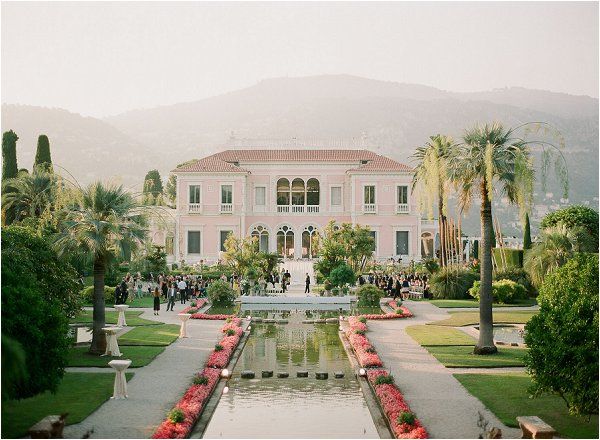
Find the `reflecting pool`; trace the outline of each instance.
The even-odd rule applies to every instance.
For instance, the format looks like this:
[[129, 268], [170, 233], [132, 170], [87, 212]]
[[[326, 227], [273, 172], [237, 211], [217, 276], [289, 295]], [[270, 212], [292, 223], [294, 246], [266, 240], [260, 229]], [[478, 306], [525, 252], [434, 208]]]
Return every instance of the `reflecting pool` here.
[[[241, 314], [256, 313], [264, 317], [287, 320], [288, 324], [252, 323], [250, 336], [229, 381], [229, 392], [223, 395], [204, 434], [205, 438], [377, 438], [377, 432], [353, 370], [339, 338], [337, 324], [308, 324], [302, 322], [324, 315], [313, 310], [257, 311], [242, 310]], [[239, 374], [244, 370], [253, 370], [256, 375], [256, 379], [242, 379]], [[329, 372], [329, 380], [315, 380], [316, 371]], [[272, 378], [261, 378], [261, 370], [273, 370]], [[308, 371], [309, 378], [296, 378], [296, 371]], [[277, 372], [289, 372], [289, 378], [277, 378]], [[336, 370], [344, 373], [344, 379], [334, 379]], [[339, 311], [332, 310], [323, 314], [332, 316]]]

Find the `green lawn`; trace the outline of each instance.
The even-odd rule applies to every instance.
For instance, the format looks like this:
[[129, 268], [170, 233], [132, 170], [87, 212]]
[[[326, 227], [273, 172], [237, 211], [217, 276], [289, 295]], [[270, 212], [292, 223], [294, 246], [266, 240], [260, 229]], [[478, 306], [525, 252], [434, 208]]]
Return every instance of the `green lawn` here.
[[[441, 308], [475, 308], [479, 307], [479, 302], [474, 299], [438, 299], [436, 300], [430, 300], [429, 302], [434, 305]], [[536, 299], [532, 298], [528, 299], [519, 301], [514, 304], [501, 304], [497, 303], [493, 304], [493, 308], [512, 307], [535, 306], [537, 303]]]
[[[110, 373], [84, 373], [66, 372], [64, 377], [59, 386], [56, 394], [46, 392], [30, 398], [17, 401], [2, 401], [2, 423], [1, 430], [3, 438], [19, 438], [25, 436], [29, 428], [48, 415], [59, 415], [66, 412], [70, 413], [66, 419], [66, 424], [74, 424], [82, 421], [111, 396], [113, 392], [114, 374]], [[131, 379], [134, 373], [128, 373], [126, 378]]]
[[474, 338], [455, 328], [438, 326], [418, 325], [406, 327], [406, 333], [421, 345], [426, 346], [452, 345], [459, 346], [459, 345], [474, 346], [476, 342]]
[[179, 337], [180, 326], [173, 324], [163, 324], [159, 325], [145, 326], [136, 327], [119, 337], [118, 338], [118, 342], [119, 346], [166, 346], [174, 342]]
[[147, 365], [159, 354], [163, 352], [165, 348], [161, 346], [119, 346], [122, 356], [118, 358], [107, 356], [103, 356], [93, 355], [88, 353], [89, 347], [73, 347], [69, 349], [67, 360], [67, 367], [105, 367], [109, 369], [108, 362], [114, 359], [129, 359], [133, 361], [130, 368], [141, 367]]
[[526, 349], [498, 347], [498, 353], [491, 355], [477, 355], [473, 354], [473, 346], [426, 346], [425, 348], [441, 363], [447, 367], [459, 367], [470, 368], [475, 367], [482, 368], [505, 367], [515, 367], [524, 365], [524, 357], [527, 351]]
[[[125, 313], [127, 325], [130, 326], [157, 325], [163, 324], [160, 322], [145, 319], [138, 317], [144, 312], [140, 311], [126, 311]], [[84, 310], [76, 317], [70, 321], [74, 323], [87, 323], [91, 324], [93, 320], [92, 310]], [[106, 324], [116, 324], [118, 319], [118, 312], [106, 310], [105, 315]]]
[[546, 396], [535, 398], [530, 398], [527, 389], [531, 383], [531, 379], [526, 374], [456, 374], [455, 377], [466, 387], [469, 392], [479, 399], [507, 426], [518, 427], [516, 416], [538, 416], [558, 431], [560, 437], [579, 438], [598, 438], [598, 415], [593, 416], [588, 423], [585, 418], [579, 418], [569, 415], [564, 401], [559, 396]]
[[[454, 312], [450, 311], [450, 318], [428, 324], [428, 325], [456, 327], [460, 326], [475, 325], [479, 323], [479, 311], [466, 311]], [[494, 323], [526, 323], [538, 311], [493, 311], [493, 319]]]

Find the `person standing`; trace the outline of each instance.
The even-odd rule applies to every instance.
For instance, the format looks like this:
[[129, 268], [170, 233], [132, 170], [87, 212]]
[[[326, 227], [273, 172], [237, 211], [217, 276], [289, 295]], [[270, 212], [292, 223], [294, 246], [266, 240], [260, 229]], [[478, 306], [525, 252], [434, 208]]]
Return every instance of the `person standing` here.
[[174, 307], [176, 296], [177, 288], [175, 283], [173, 283], [171, 287], [171, 288], [168, 289], [167, 298], [168, 298], [167, 309], [165, 310], [169, 311], [169, 307], [172, 312]]
[[186, 303], [187, 295], [186, 293], [187, 289], [187, 285], [184, 279], [182, 278], [179, 282], [177, 287], [178, 287], [180, 295], [180, 300], [181, 304], [185, 304]]
[[158, 287], [155, 287], [153, 294], [153, 301], [154, 315], [158, 315], [159, 314], [160, 306], [160, 292]]
[[305, 289], [304, 293], [310, 293], [310, 277], [308, 273], [306, 273], [305, 284]]

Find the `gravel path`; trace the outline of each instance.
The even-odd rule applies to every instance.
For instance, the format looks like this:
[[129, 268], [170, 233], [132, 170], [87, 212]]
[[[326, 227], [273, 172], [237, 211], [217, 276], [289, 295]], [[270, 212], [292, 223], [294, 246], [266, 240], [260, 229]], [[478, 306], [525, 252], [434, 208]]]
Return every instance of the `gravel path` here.
[[[65, 427], [64, 434], [65, 438], [80, 438], [93, 428], [92, 438], [149, 438], [171, 408], [182, 396], [191, 383], [193, 375], [201, 369], [213, 348], [221, 336], [219, 330], [223, 325], [223, 321], [191, 320], [188, 323], [188, 338], [178, 340], [170, 345], [147, 366], [135, 369], [135, 376], [128, 384], [128, 400], [110, 400], [105, 403], [81, 423]], [[176, 314], [186, 306], [176, 303], [174, 312], [166, 312], [164, 304], [159, 316], [154, 316], [152, 309], [146, 309], [140, 317], [175, 324], [181, 324]], [[101, 369], [93, 368], [73, 368], [68, 371], [94, 372]], [[114, 370], [102, 369], [105, 372]]]
[[478, 411], [482, 413], [492, 426], [500, 427], [504, 438], [520, 438], [520, 430], [506, 427], [476, 398], [469, 393], [451, 374], [459, 371], [446, 368], [425, 349], [406, 334], [405, 327], [445, 319], [449, 316], [446, 311], [425, 302], [406, 301], [405, 305], [412, 311], [415, 317], [408, 319], [386, 320], [372, 320], [368, 322], [369, 330], [367, 336], [374, 344], [387, 369], [393, 374], [396, 382], [412, 409], [420, 419], [432, 438], [478, 438], [481, 432], [477, 425]]

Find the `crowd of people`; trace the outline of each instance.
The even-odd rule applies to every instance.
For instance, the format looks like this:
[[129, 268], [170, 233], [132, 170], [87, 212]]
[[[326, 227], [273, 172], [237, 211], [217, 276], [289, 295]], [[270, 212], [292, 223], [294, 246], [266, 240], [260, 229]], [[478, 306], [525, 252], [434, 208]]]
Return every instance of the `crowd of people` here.
[[404, 273], [404, 272], [388, 275], [384, 274], [376, 274], [370, 273], [367, 275], [361, 275], [358, 279], [359, 286], [368, 283], [373, 284], [385, 292], [389, 296], [395, 299], [399, 298], [408, 299], [411, 289], [417, 288], [422, 291], [425, 298], [431, 298], [427, 274]]

